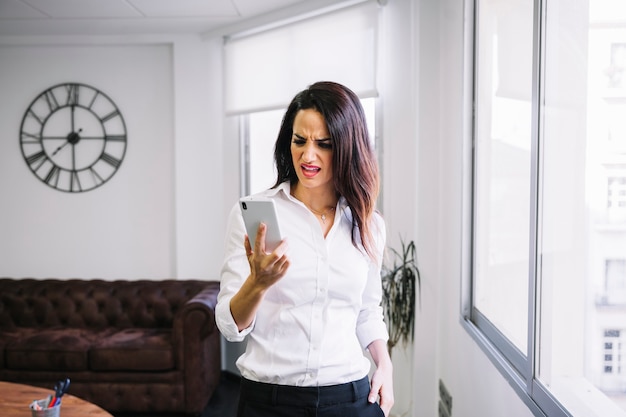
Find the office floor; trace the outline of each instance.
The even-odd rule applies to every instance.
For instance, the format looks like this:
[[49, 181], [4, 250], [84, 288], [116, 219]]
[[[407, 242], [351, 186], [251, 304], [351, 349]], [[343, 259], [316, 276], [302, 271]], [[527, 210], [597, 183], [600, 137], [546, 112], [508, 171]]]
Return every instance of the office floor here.
[[[199, 417], [236, 417], [239, 388], [239, 377], [229, 372], [223, 372], [220, 383], [212, 397], [207, 407]], [[115, 417], [194, 417], [182, 414], [115, 414]]]

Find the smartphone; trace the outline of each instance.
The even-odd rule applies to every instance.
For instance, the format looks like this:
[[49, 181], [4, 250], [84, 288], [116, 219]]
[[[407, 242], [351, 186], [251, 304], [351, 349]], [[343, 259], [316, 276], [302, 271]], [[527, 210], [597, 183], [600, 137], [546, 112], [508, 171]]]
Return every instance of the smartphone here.
[[239, 202], [249, 240], [254, 250], [257, 232], [260, 223], [266, 223], [265, 252], [272, 252], [280, 243], [282, 239], [282, 235], [280, 231], [275, 204], [272, 199], [259, 197], [242, 197]]

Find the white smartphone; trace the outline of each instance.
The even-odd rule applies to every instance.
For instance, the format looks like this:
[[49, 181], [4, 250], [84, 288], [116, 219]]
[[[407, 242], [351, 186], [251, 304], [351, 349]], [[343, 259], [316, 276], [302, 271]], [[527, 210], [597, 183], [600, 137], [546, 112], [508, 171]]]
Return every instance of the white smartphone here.
[[268, 198], [254, 197], [242, 197], [239, 202], [249, 240], [254, 250], [257, 232], [260, 223], [265, 223], [267, 227], [266, 231], [265, 246], [265, 252], [272, 252], [280, 243], [282, 239], [282, 235], [280, 231], [276, 209], [274, 201]]

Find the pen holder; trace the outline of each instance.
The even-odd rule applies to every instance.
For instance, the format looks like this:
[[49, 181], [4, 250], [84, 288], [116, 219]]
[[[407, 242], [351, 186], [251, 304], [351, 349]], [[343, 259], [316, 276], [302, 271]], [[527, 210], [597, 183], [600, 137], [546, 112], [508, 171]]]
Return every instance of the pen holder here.
[[[52, 407], [46, 407], [50, 401], [49, 399], [41, 399], [33, 402], [30, 407], [32, 413], [32, 417], [60, 417], [61, 402], [59, 401]], [[35, 409], [35, 404], [36, 404], [42, 409]]]

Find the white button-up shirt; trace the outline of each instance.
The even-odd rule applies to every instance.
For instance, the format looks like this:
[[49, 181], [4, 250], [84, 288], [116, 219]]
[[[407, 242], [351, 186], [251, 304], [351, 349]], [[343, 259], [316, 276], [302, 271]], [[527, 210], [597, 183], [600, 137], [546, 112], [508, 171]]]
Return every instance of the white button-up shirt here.
[[382, 216], [375, 214], [372, 230], [375, 237], [376, 262], [352, 244], [352, 213], [343, 198], [339, 200], [331, 230], [325, 239], [318, 220], [303, 203], [291, 196], [289, 183], [285, 183], [277, 188], [259, 194], [275, 200], [279, 224], [283, 237], [288, 239], [289, 245], [287, 253], [290, 263], [287, 274], [266, 292], [251, 326], [239, 332], [230, 310], [230, 301], [250, 274], [250, 270], [243, 243], [246, 232], [239, 204], [233, 207], [228, 220], [224, 263], [221, 274], [221, 286], [216, 309], [216, 322], [224, 337], [230, 341], [241, 341], [248, 335], [247, 351], [236, 361], [243, 377], [254, 381], [297, 386], [325, 386], [357, 380], [369, 374], [370, 362], [363, 352], [374, 339], [388, 340], [381, 304], [382, 294], [380, 272], [385, 240], [385, 228]]

